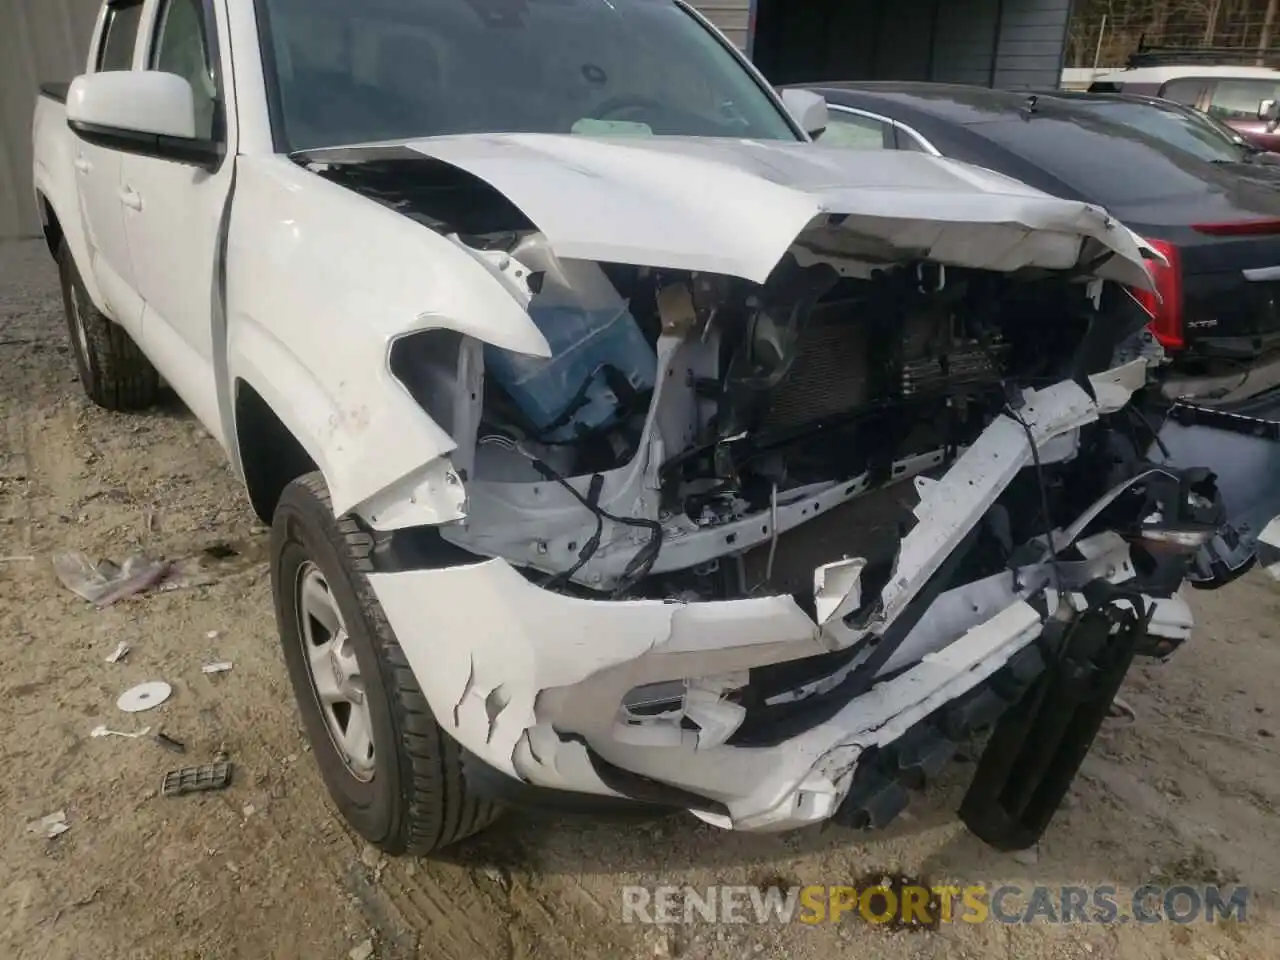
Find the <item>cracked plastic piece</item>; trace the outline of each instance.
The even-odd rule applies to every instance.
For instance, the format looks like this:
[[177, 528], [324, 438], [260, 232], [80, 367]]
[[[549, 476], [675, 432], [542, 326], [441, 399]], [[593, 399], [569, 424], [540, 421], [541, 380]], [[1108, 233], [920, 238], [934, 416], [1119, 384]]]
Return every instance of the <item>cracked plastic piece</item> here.
[[221, 761], [213, 763], [182, 768], [166, 773], [162, 786], [162, 796], [175, 797], [191, 793], [213, 791], [224, 789], [230, 785], [232, 780], [232, 764], [228, 761]]

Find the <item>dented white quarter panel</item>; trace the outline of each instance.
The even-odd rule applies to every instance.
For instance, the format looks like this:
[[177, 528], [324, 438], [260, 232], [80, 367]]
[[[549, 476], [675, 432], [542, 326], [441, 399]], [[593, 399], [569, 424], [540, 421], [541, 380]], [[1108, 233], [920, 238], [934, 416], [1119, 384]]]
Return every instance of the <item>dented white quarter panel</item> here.
[[1097, 206], [1055, 198], [1001, 175], [955, 161], [915, 153], [820, 149], [806, 143], [675, 137], [609, 138], [536, 134], [493, 134], [440, 137], [409, 142], [409, 148], [467, 171], [504, 193], [544, 233], [558, 256], [721, 273], [763, 283], [793, 243], [812, 225], [816, 243], [831, 233], [823, 215], [845, 215], [838, 232], [947, 264], [1007, 272], [1030, 266], [1067, 270], [1110, 249], [1116, 255], [1097, 275], [1149, 288], [1142, 241]]
[[512, 291], [494, 278], [492, 267], [460, 246], [389, 209], [316, 177], [284, 157], [240, 157], [228, 248], [228, 371], [233, 385], [240, 379], [257, 391], [308, 451], [326, 477], [336, 512], [343, 514], [375, 498], [397, 512], [400, 522], [439, 523], [460, 515], [460, 490], [437, 461], [456, 447], [452, 438], [428, 417], [390, 372], [388, 358], [394, 339], [421, 330], [444, 327], [511, 350], [545, 357], [549, 347]]

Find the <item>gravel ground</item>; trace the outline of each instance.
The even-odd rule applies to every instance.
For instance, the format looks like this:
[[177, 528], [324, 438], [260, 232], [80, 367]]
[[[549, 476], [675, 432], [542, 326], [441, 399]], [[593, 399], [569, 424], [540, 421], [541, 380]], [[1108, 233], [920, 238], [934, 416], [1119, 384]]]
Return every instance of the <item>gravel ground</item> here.
[[[488, 834], [436, 861], [385, 860], [350, 834], [332, 813], [306, 748], [275, 639], [264, 563], [265, 540], [217, 446], [176, 401], [139, 416], [108, 415], [86, 403], [73, 374], [52, 265], [41, 244], [0, 243], [0, 635], [7, 638], [0, 690], [6, 724], [0, 792], [0, 956], [43, 958], [423, 957], [450, 960], [565, 957], [826, 958], [1032, 957], [1220, 958], [1280, 957], [1276, 919], [1280, 769], [1276, 628], [1280, 590], [1259, 575], [1194, 601], [1202, 627], [1171, 663], [1135, 668], [1125, 692], [1138, 720], [1106, 728], [1036, 857], [1000, 855], [969, 837], [952, 815], [972, 766], [959, 765], [886, 834], [866, 835], [834, 827], [778, 837], [728, 836], [687, 817], [621, 824], [513, 813]], [[1246, 922], [1186, 925], [945, 925], [933, 931], [891, 930], [866, 924], [649, 928], [620, 923], [622, 884], [844, 883], [885, 873], [956, 883], [1112, 884], [1124, 890], [1146, 882], [1239, 882], [1253, 888]], [[166, 559], [198, 558], [211, 584], [151, 595], [99, 612], [61, 587], [52, 573], [51, 555], [67, 549], [118, 559], [139, 548]], [[177, 765], [210, 760], [224, 750], [237, 766], [233, 787], [220, 793], [174, 799], [158, 796], [162, 774]], [[174, 696], [158, 710], [130, 717], [114, 708], [120, 691], [150, 678], [171, 682]], [[89, 737], [99, 723], [129, 731], [149, 723], [187, 744], [182, 758], [150, 741]], [[28, 832], [28, 822], [61, 809], [71, 829], [52, 840]], [[207, 677], [200, 666], [214, 660], [232, 661], [232, 672]], [[121, 664], [104, 662], [120, 640], [133, 648]]]

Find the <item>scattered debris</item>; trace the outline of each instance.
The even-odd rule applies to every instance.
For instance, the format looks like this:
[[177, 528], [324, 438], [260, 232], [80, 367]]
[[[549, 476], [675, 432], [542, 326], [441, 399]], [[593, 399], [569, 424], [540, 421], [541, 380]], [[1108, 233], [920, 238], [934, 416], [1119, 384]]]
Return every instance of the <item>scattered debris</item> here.
[[1134, 708], [1120, 697], [1115, 697], [1109, 709], [1107, 719], [1121, 726], [1130, 726], [1136, 723], [1136, 712]]
[[108, 559], [96, 564], [83, 553], [71, 551], [57, 554], [53, 557], [53, 567], [60, 581], [76, 595], [100, 608], [105, 608], [119, 601], [142, 593], [159, 585], [169, 573], [170, 565], [167, 561], [154, 561], [142, 554], [130, 555], [120, 567]]
[[108, 728], [104, 725], [100, 725], [92, 730], [90, 736], [94, 738], [100, 738], [109, 736], [130, 739], [139, 739], [146, 736], [150, 733], [150, 727], [146, 727], [139, 731], [135, 732], [125, 732], [113, 730]]
[[156, 740], [159, 745], [175, 753], [185, 753], [185, 744], [161, 731], [156, 734]]
[[172, 692], [171, 686], [163, 681], [151, 681], [136, 686], [123, 693], [117, 701], [117, 707], [121, 710], [128, 713], [136, 713], [151, 709], [164, 703], [170, 696]]
[[219, 639], [220, 635], [220, 631], [216, 630], [211, 630], [206, 633], [206, 639], [211, 641]]
[[61, 810], [47, 815], [36, 821], [31, 822], [28, 826], [28, 831], [39, 834], [48, 839], [52, 839], [66, 832], [70, 829], [66, 819], [66, 812]]
[[172, 797], [192, 793], [219, 790], [224, 789], [230, 785], [232, 778], [232, 765], [227, 760], [213, 763], [177, 769], [165, 774], [161, 791], [163, 796]]
[[205, 586], [210, 586], [216, 584], [219, 578], [205, 568], [200, 558], [188, 558], [172, 564], [168, 575], [159, 587], [160, 592], [167, 592]]
[[245, 543], [238, 546], [223, 542], [216, 542], [195, 554], [173, 562], [169, 574], [159, 588], [162, 592], [214, 585], [229, 577], [248, 571], [260, 571], [262, 562], [267, 556], [266, 544]]
[[1038, 850], [1035, 846], [1031, 848], [1014, 852], [1012, 856], [1015, 861], [1025, 866], [1033, 866], [1037, 865], [1039, 860]]
[[207, 675], [229, 672], [233, 669], [233, 663], [224, 661], [207, 664], [202, 667], [202, 672]]
[[256, 807], [252, 804], [245, 804], [242, 809], [242, 815], [246, 820], [253, 816], [256, 811]]
[[131, 649], [128, 643], [120, 641], [112, 654], [105, 659], [108, 664], [119, 663], [127, 656]]
[[0, 563], [19, 563], [34, 562], [36, 557], [28, 555], [23, 555], [19, 556], [6, 556], [0, 557]]
[[371, 939], [367, 939], [356, 947], [349, 951], [349, 960], [369, 960], [373, 957], [374, 951], [373, 943]]

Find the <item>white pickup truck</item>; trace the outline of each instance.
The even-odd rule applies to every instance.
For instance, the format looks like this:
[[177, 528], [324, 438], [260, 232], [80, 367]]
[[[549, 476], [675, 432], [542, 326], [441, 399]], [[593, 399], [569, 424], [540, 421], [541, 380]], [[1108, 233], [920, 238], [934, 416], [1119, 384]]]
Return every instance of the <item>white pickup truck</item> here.
[[1205, 437], [1267, 460], [1271, 448], [1238, 431], [1171, 419], [1156, 435], [1131, 402], [1160, 356], [1126, 287], [1151, 287], [1142, 241], [1098, 208], [1053, 198], [989, 172], [920, 154], [864, 153], [815, 145], [826, 104], [798, 90], [779, 98], [756, 70], [683, 0], [106, 0], [83, 76], [43, 91], [35, 118], [35, 183], [83, 386], [105, 408], [145, 408], [167, 384], [221, 443], [272, 535], [272, 580], [282, 649], [315, 755], [336, 805], [361, 834], [391, 853], [431, 851], [485, 827], [507, 799], [684, 809], [727, 829], [780, 831], [824, 820], [878, 827], [977, 730], [991, 736], [960, 815], [979, 836], [1006, 849], [1034, 844], [1054, 813], [1135, 654], [1168, 656], [1192, 631], [1183, 582], [1222, 583], [1248, 565], [1218, 534], [1225, 510], [1214, 476], [1183, 455], [1242, 461]]

